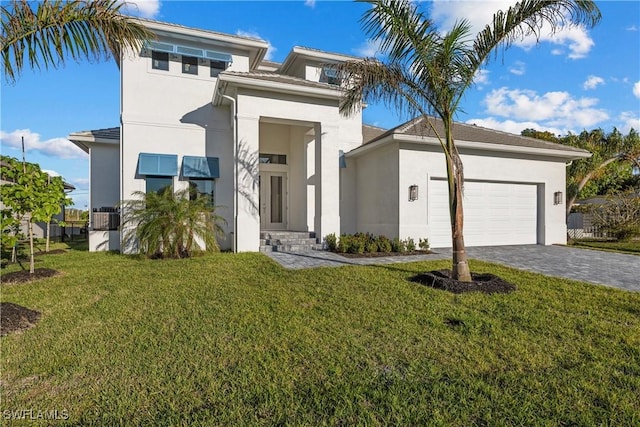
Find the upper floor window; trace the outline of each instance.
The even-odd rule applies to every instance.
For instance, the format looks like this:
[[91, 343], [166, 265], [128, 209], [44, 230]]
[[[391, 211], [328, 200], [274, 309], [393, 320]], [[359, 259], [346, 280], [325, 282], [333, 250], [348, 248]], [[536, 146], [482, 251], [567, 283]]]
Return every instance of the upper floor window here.
[[169, 69], [169, 53], [165, 52], [152, 51], [152, 68], [154, 69], [168, 71]]
[[210, 63], [210, 76], [213, 77], [217, 77], [219, 73], [225, 70], [226, 70], [228, 63], [224, 61], [211, 60]]
[[184, 56], [182, 56], [182, 73], [187, 74], [197, 75], [198, 73], [198, 58], [194, 57]]
[[259, 162], [263, 164], [287, 164], [287, 156], [285, 155], [278, 154], [260, 153], [259, 156]]
[[326, 68], [323, 68], [322, 77], [325, 77], [320, 81], [323, 81], [329, 84], [334, 85], [340, 86], [342, 83], [342, 79], [338, 70], [333, 69], [328, 67], [324, 67]]

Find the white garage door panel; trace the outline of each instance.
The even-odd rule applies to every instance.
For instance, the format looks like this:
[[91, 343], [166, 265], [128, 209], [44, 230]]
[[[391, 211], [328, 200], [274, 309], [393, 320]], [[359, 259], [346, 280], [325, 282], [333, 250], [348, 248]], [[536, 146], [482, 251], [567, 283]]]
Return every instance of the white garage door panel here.
[[[537, 244], [537, 186], [533, 184], [520, 184], [466, 181], [464, 191], [464, 237], [466, 246], [508, 245], [521, 244]], [[451, 232], [448, 208], [448, 189], [446, 181], [438, 180], [432, 180], [430, 184], [430, 216], [429, 220], [430, 234], [429, 239], [432, 247], [451, 247]]]

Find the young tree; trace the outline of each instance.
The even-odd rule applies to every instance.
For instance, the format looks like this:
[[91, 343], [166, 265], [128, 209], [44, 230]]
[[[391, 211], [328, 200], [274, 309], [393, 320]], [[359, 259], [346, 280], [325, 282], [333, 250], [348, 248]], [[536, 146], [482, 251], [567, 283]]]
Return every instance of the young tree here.
[[591, 157], [574, 161], [567, 167], [567, 195], [566, 216], [570, 214], [571, 208], [589, 182], [602, 176], [617, 163], [624, 165], [630, 169], [634, 165], [640, 167], [640, 135], [633, 129], [624, 137], [616, 128], [608, 135], [601, 129], [596, 129], [589, 132], [584, 130], [579, 136], [571, 134], [561, 139], [561, 143], [585, 149], [592, 153]]
[[[594, 26], [601, 18], [600, 12], [594, 1], [582, 0], [522, 0], [505, 11], [497, 11], [492, 20], [473, 40], [469, 39], [471, 27], [466, 20], [458, 21], [449, 32], [443, 32], [419, 10], [419, 6], [408, 0], [370, 0], [371, 7], [362, 17], [363, 28], [373, 40], [380, 42], [381, 49], [387, 56], [384, 62], [371, 58], [360, 61], [349, 61], [336, 67], [345, 77], [348, 84], [340, 106], [341, 112], [347, 115], [360, 109], [363, 101], [382, 101], [413, 116], [422, 116], [439, 139], [446, 160], [453, 253], [452, 277], [462, 281], [471, 281], [463, 235], [463, 215], [462, 190], [464, 181], [463, 166], [455, 141], [453, 130], [454, 118], [464, 94], [473, 83], [476, 74], [498, 48], [506, 48], [517, 39], [531, 35], [538, 37], [545, 23], [554, 31], [568, 23]], [[429, 116], [435, 115], [441, 119], [444, 126], [444, 135], [439, 135]]]
[[46, 222], [46, 240], [45, 251], [49, 253], [50, 245], [50, 225], [52, 220], [62, 224], [64, 220], [60, 221], [55, 220], [53, 217], [61, 212], [63, 206], [68, 206], [72, 204], [71, 199], [67, 197], [64, 191], [64, 184], [62, 178], [58, 176], [54, 177], [47, 176], [47, 181], [41, 195], [41, 200], [36, 213], [36, 216]]
[[119, 61], [121, 51], [128, 49], [138, 50], [145, 41], [156, 37], [148, 29], [130, 17], [121, 14], [121, 9], [126, 3], [118, 0], [45, 0], [37, 3], [37, 10], [32, 9], [33, 2], [25, 0], [11, 0], [0, 5], [1, 24], [0, 35], [0, 47], [5, 78], [13, 83], [22, 70], [25, 62], [32, 68], [59, 67], [69, 56], [74, 60], [107, 58], [111, 55]]
[[42, 213], [40, 210], [47, 182], [48, 175], [40, 170], [39, 165], [24, 162], [19, 162], [14, 158], [2, 156], [1, 174], [3, 179], [8, 182], [0, 187], [0, 193], [2, 197], [3, 204], [10, 209], [17, 220], [21, 222], [26, 221], [28, 228], [28, 234], [30, 245], [30, 273], [34, 273], [35, 269], [33, 231], [33, 222], [42, 220]]
[[140, 252], [149, 256], [179, 258], [190, 257], [196, 246], [204, 246], [204, 250], [211, 252], [218, 252], [219, 248], [216, 238], [224, 233], [220, 224], [225, 220], [214, 212], [216, 208], [210, 205], [210, 200], [205, 197], [198, 197], [190, 199], [189, 189], [173, 193], [172, 187], [168, 187], [158, 193], [154, 192], [137, 192], [133, 194], [135, 199], [124, 201], [121, 205], [124, 219], [123, 226], [125, 230], [123, 240], [129, 248], [137, 246]]

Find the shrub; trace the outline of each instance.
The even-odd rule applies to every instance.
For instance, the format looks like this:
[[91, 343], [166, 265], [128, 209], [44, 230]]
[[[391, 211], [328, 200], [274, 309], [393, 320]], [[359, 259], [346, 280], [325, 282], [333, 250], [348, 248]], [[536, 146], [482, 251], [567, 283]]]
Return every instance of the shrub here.
[[418, 245], [421, 250], [425, 250], [425, 251], [430, 249], [430, 245], [428, 239], [424, 238], [426, 239], [419, 238], [419, 242]]
[[329, 251], [336, 252], [337, 248], [337, 238], [334, 232], [325, 237], [326, 244]]
[[375, 240], [367, 240], [365, 244], [365, 251], [368, 253], [374, 253], [378, 252], [378, 245]]
[[392, 251], [392, 247], [391, 242], [386, 236], [382, 235], [381, 235], [376, 238], [377, 243], [378, 251], [387, 253]]
[[337, 251], [340, 253], [345, 253], [349, 252], [349, 249], [351, 245], [352, 236], [350, 235], [342, 234], [339, 239], [338, 242], [337, 247]]
[[405, 242], [397, 237], [391, 241], [392, 251], [402, 253], [406, 252], [406, 246]]
[[623, 241], [628, 240], [636, 236], [640, 236], [640, 199], [634, 190], [629, 191], [617, 194], [607, 197], [607, 202], [590, 208], [590, 212], [592, 215], [592, 223], [615, 236], [616, 240]]
[[415, 251], [416, 247], [416, 246], [415, 242], [413, 238], [407, 238], [405, 242], [406, 250], [410, 252], [411, 252]]

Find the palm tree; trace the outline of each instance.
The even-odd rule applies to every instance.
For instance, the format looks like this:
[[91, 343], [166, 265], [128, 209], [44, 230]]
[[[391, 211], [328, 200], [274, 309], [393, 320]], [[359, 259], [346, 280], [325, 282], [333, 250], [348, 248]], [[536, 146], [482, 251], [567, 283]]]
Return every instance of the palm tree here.
[[[464, 179], [462, 162], [453, 135], [453, 120], [465, 92], [473, 83], [475, 74], [499, 47], [507, 48], [517, 39], [531, 35], [539, 37], [543, 24], [548, 24], [553, 32], [567, 23], [594, 26], [600, 19], [600, 12], [594, 1], [586, 0], [522, 0], [506, 11], [497, 11], [490, 23], [471, 40], [470, 36], [471, 26], [466, 20], [458, 21], [449, 32], [441, 32], [410, 0], [364, 0], [373, 6], [363, 14], [361, 21], [364, 29], [373, 41], [379, 42], [381, 49], [387, 56], [384, 62], [371, 58], [359, 61], [351, 61], [335, 66], [349, 82], [339, 108], [342, 114], [349, 115], [360, 109], [363, 101], [381, 101], [413, 116], [421, 116], [438, 138], [446, 157], [453, 253], [452, 277], [462, 281], [472, 281], [464, 245], [462, 191]], [[443, 121], [444, 135], [440, 135], [430, 118], [433, 114]]]
[[138, 50], [146, 40], [156, 38], [153, 34], [141, 24], [130, 17], [122, 15], [120, 10], [125, 3], [117, 0], [46, 0], [37, 3], [37, 10], [32, 10], [32, 3], [25, 0], [12, 0], [0, 6], [1, 20], [0, 45], [5, 78], [13, 83], [21, 72], [26, 60], [31, 68], [46, 68], [62, 66], [68, 56], [77, 61], [82, 58], [91, 59], [107, 58], [111, 55], [119, 61], [121, 50], [131, 49]]
[[140, 252], [149, 256], [177, 258], [190, 257], [196, 246], [210, 252], [218, 252], [219, 248], [216, 237], [223, 234], [223, 230], [219, 223], [225, 222], [223, 218], [216, 214], [215, 207], [210, 205], [210, 199], [202, 196], [191, 198], [189, 190], [184, 190], [174, 193], [170, 186], [158, 192], [134, 192], [134, 199], [124, 201], [121, 205], [124, 219], [123, 226], [124, 232], [123, 236], [124, 246], [129, 247], [137, 246]]

